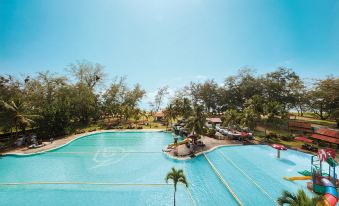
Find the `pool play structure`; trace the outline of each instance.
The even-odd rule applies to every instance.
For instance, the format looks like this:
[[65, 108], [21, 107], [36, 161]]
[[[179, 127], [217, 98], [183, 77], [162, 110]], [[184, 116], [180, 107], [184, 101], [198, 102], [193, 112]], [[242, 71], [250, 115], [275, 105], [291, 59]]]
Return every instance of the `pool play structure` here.
[[241, 205], [250, 206], [264, 206], [277, 205], [276, 200], [281, 194], [283, 190], [296, 191], [301, 188], [307, 189], [307, 185], [300, 181], [294, 182], [281, 180], [285, 176], [298, 176], [298, 172], [308, 167], [311, 159], [311, 155], [292, 150], [286, 150], [280, 159], [276, 158], [276, 149], [265, 145], [223, 146], [189, 160], [176, 160], [170, 158], [162, 152], [162, 148], [173, 143], [173, 137], [170, 133], [158, 132], [102, 132], [81, 137], [60, 148], [39, 154], [23, 156], [13, 155], [3, 156], [0, 160], [0, 205], [13, 206], [26, 206], [36, 205], [53, 206], [76, 205], [88, 206], [97, 205], [105, 206], [116, 205], [146, 205], [155, 206], [162, 205], [169, 206], [173, 204], [173, 185], [165, 183], [164, 178], [167, 172], [173, 167], [183, 169], [189, 184], [187, 189], [182, 185], [178, 185], [177, 200], [177, 206], [202, 206], [206, 205], [219, 206], [237, 206]]
[[273, 146], [271, 147], [277, 150], [277, 158], [280, 158], [280, 151], [283, 150], [287, 150], [287, 149], [284, 145], [278, 144], [274, 144], [270, 145]]
[[337, 186], [338, 184], [336, 171], [336, 167], [338, 164], [335, 160], [335, 150], [331, 149], [320, 149], [317, 155], [311, 157], [311, 171], [306, 170], [299, 172], [301, 174], [305, 176], [289, 177], [284, 179], [292, 181], [299, 180], [312, 180], [309, 182], [307, 184], [308, 189], [318, 194], [323, 195], [323, 200], [318, 203], [317, 206], [335, 206], [338, 201], [338, 197]]

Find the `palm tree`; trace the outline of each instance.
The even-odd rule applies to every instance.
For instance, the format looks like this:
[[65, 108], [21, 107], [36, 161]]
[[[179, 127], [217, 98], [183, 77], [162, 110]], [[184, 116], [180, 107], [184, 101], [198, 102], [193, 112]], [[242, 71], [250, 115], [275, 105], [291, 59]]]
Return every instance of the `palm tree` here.
[[204, 130], [205, 123], [206, 119], [206, 117], [203, 111], [205, 111], [204, 110], [203, 106], [197, 105], [199, 106], [196, 106], [193, 112], [193, 116], [189, 118], [187, 125], [188, 126], [186, 126], [189, 131], [193, 133], [193, 135], [196, 134], [199, 136], [199, 135], [203, 134]]
[[241, 116], [241, 112], [240, 114], [237, 110], [233, 109], [227, 109], [225, 113], [223, 118], [223, 122], [224, 126], [231, 127], [238, 126], [240, 124]]
[[243, 127], [247, 127], [251, 129], [252, 130], [254, 130], [255, 129], [257, 116], [255, 113], [255, 111], [250, 107], [248, 107], [244, 109], [243, 112], [241, 119], [241, 121], [240, 122]]
[[299, 206], [316, 206], [318, 202], [322, 200], [322, 197], [317, 195], [317, 196], [312, 197], [308, 197], [304, 191], [305, 190], [298, 190], [296, 194], [293, 194], [287, 191], [283, 191], [282, 196], [278, 198], [277, 203], [278, 201], [278, 204], [282, 206], [282, 205]]
[[188, 98], [184, 98], [183, 100], [182, 107], [182, 114], [184, 119], [190, 118], [189, 117], [192, 111], [191, 104], [190, 100]]
[[10, 128], [11, 133], [12, 135], [12, 128], [15, 127], [16, 135], [16, 139], [18, 136], [18, 131], [19, 127], [23, 128], [24, 129], [32, 123], [33, 123], [33, 120], [29, 118], [39, 116], [37, 115], [29, 115], [23, 114], [24, 111], [23, 104], [19, 103], [15, 103], [14, 101], [8, 103], [4, 101], [0, 101], [0, 118], [1, 122], [7, 122], [8, 127]]
[[176, 198], [175, 200], [176, 195], [177, 183], [181, 183], [188, 187], [188, 184], [186, 178], [182, 169], [177, 170], [173, 167], [170, 172], [168, 172], [165, 178], [166, 183], [168, 183], [169, 180], [171, 180], [173, 181], [174, 189], [174, 206], [176, 205]]
[[[172, 120], [176, 119], [177, 115], [173, 106], [171, 105], [173, 104], [169, 104], [165, 110], [164, 113], [164, 117], [168, 122], [171, 126], [172, 124]], [[166, 128], [168, 126], [167, 124]]]

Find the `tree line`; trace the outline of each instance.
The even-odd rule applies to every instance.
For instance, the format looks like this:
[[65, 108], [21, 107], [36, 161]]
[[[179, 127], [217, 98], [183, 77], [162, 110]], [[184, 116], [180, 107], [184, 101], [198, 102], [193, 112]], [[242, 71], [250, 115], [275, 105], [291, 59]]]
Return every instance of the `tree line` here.
[[[85, 61], [81, 61], [67, 66], [68, 76], [53, 74], [49, 72], [42, 72], [32, 77], [28, 76], [22, 80], [9, 75], [0, 75], [0, 129], [6, 132], [23, 131], [28, 128], [34, 128], [41, 137], [47, 138], [67, 134], [79, 126], [86, 126], [96, 121], [114, 118], [121, 124], [132, 118], [136, 119], [151, 114], [139, 108], [139, 104], [145, 95], [145, 91], [138, 83], [130, 88], [126, 81], [126, 77], [116, 77], [108, 87], [104, 86], [106, 76], [102, 65]], [[301, 117], [306, 112], [310, 112], [322, 119], [333, 119], [339, 122], [339, 78], [332, 76], [314, 81], [312, 85], [306, 85], [302, 78], [296, 74], [293, 70], [285, 68], [278, 68], [277, 70], [261, 75], [256, 75], [251, 69], [242, 69], [235, 75], [227, 77], [221, 85], [212, 79], [204, 82], [193, 82], [176, 92], [175, 96], [171, 98], [164, 111], [166, 120], [170, 123], [179, 117], [190, 120], [188, 126], [192, 130], [201, 131], [205, 116], [222, 115], [226, 125], [241, 125], [254, 128], [255, 122], [262, 119], [271, 122], [287, 117], [289, 111], [296, 110]], [[153, 111], [159, 110], [166, 95], [168, 96], [167, 87], [161, 87], [158, 92], [152, 104]]]
[[247, 69], [239, 70], [237, 74], [232, 76], [227, 77], [221, 85], [212, 79], [200, 83], [192, 82], [187, 86], [180, 90], [176, 94], [171, 100], [166, 110], [168, 119], [175, 119], [178, 115], [187, 118], [192, 114], [191, 111], [198, 106], [202, 106], [206, 115], [213, 115], [222, 114], [225, 126], [241, 125], [254, 129], [256, 121], [275, 122], [279, 124], [279, 120], [287, 118], [289, 111], [295, 111], [302, 117], [307, 111], [322, 120], [330, 119], [337, 121], [337, 127], [339, 127], [339, 78], [333, 76], [329, 76], [323, 79], [315, 79], [309, 86], [304, 82], [302, 78], [291, 69], [280, 67], [274, 71], [261, 75], [256, 75], [253, 70]]
[[67, 70], [70, 75], [66, 76], [53, 74], [46, 72], [39, 73], [33, 77], [28, 76], [22, 81], [10, 75], [6, 76], [0, 76], [0, 128], [5, 132], [23, 131], [28, 128], [36, 128], [38, 135], [45, 138], [58, 136], [68, 134], [77, 127], [88, 125], [99, 120], [114, 116], [120, 119], [128, 119], [136, 113], [140, 111], [138, 104], [145, 95], [145, 90], [138, 84], [131, 88], [127, 85], [125, 77], [118, 77], [113, 81], [109, 87], [101, 91], [99, 86], [103, 83], [105, 76], [103, 66], [86, 61], [81, 61], [68, 66]]

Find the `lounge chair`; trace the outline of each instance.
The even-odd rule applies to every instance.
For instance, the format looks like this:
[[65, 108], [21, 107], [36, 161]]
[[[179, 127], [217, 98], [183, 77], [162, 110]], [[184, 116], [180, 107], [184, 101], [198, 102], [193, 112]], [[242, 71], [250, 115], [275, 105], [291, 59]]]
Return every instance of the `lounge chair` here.
[[45, 146], [45, 144], [44, 143], [40, 144], [35, 144], [35, 143], [31, 145], [27, 148], [32, 149], [39, 148]]

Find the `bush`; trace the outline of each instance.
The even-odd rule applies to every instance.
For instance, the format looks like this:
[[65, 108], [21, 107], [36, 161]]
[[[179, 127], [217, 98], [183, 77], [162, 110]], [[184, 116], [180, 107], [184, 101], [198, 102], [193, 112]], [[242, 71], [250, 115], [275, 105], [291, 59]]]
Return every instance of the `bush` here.
[[295, 138], [293, 136], [287, 135], [289, 136], [282, 135], [278, 137], [280, 138], [279, 139], [283, 140], [284, 141], [291, 141]]
[[207, 136], [214, 137], [216, 133], [216, 130], [214, 129], [208, 129], [207, 134]]
[[278, 138], [278, 135], [275, 133], [270, 133], [265, 136], [266, 141], [270, 141], [270, 140]]

